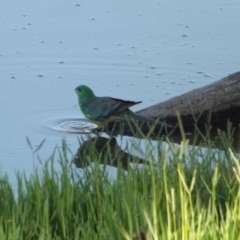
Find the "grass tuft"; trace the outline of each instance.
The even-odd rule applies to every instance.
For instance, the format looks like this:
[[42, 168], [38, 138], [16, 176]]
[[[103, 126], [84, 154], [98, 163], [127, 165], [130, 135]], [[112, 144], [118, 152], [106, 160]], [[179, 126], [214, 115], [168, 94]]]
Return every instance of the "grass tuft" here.
[[[25, 239], [117, 239], [238, 239], [240, 230], [240, 166], [238, 156], [231, 151], [217, 151], [208, 140], [204, 148], [188, 146], [188, 139], [183, 139], [181, 145], [176, 145], [169, 141], [163, 146], [160, 142], [156, 150], [158, 159], [142, 168], [131, 167], [126, 173], [119, 164], [115, 180], [108, 177], [108, 168], [101, 164], [102, 157], [93, 152], [85, 156], [95, 163], [81, 170], [75, 168], [66, 154], [71, 151], [63, 139], [62, 148], [56, 148], [50, 158], [45, 162], [41, 171], [37, 170], [28, 178], [22, 173], [17, 173], [17, 191], [15, 193], [6, 175], [0, 178], [0, 239]], [[151, 152], [153, 148], [150, 142], [144, 157], [149, 156], [149, 160], [153, 160], [155, 155]], [[223, 142], [231, 147], [231, 131], [222, 137]], [[27, 141], [33, 153], [33, 157], [42, 146], [44, 141], [34, 150], [28, 137]], [[56, 162], [60, 163], [61, 169], [57, 171], [54, 167]], [[140, 145], [135, 144], [134, 148], [140, 148]]]

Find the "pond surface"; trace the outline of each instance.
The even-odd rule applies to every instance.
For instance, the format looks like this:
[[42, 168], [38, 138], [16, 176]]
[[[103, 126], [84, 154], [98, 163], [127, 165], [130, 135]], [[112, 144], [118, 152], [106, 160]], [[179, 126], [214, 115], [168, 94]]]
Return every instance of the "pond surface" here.
[[33, 160], [31, 151], [26, 141], [26, 135], [36, 148], [43, 139], [47, 139], [39, 153], [43, 161], [49, 157], [55, 146], [61, 146], [61, 142], [64, 136], [74, 154], [78, 147], [78, 135], [69, 133], [68, 130], [75, 127], [86, 127], [86, 122], [77, 105], [77, 98], [74, 90], [77, 85], [84, 84], [90, 86], [98, 96], [110, 96], [129, 100], [144, 101], [132, 109], [138, 110], [211, 83], [231, 73], [239, 71], [240, 62], [239, 57], [240, 49], [239, 45], [240, 33], [239, 29], [240, 21], [239, 13], [240, 5], [237, 1], [216, 1], [210, 3], [206, 0], [186, 1], [158, 1], [154, 0], [150, 2], [135, 0], [131, 1], [89, 1], [33, 0], [11, 1], [1, 0], [0, 7], [0, 27], [1, 31], [0, 46], [0, 122], [0, 169], [2, 175], [8, 174], [11, 179], [15, 179], [15, 171], [25, 171], [27, 175], [31, 174], [33, 167]]

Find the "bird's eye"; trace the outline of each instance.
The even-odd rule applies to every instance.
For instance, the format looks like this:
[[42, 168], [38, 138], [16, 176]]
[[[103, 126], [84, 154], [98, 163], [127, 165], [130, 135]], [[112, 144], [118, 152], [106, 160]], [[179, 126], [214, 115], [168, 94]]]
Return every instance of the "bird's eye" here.
[[81, 90], [81, 88], [78, 88], [79, 93]]

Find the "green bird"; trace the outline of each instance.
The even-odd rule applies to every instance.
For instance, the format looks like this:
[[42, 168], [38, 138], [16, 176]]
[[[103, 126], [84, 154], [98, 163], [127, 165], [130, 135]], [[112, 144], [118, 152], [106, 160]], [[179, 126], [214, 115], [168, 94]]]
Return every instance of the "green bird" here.
[[[88, 119], [94, 123], [99, 127], [103, 126], [110, 122], [114, 121], [118, 119], [123, 119], [134, 120], [156, 124], [156, 120], [142, 116], [130, 110], [129, 107], [133, 106], [142, 102], [143, 101], [134, 102], [136, 101], [130, 101], [124, 100], [108, 97], [99, 97], [95, 96], [94, 92], [87, 86], [83, 85], [79, 85], [75, 90], [78, 97], [78, 103], [80, 108], [82, 112]], [[172, 128], [172, 126], [161, 122], [157, 122], [157, 126], [158, 125], [162, 126], [163, 123], [166, 127]]]

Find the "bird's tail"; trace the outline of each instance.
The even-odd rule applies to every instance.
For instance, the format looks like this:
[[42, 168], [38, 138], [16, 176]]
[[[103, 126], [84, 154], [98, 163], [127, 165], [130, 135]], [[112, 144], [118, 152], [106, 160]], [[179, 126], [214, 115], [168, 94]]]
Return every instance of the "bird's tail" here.
[[163, 126], [169, 128], [173, 128], [173, 126], [164, 122], [159, 121], [154, 119], [143, 116], [139, 114], [135, 113], [128, 109], [129, 110], [126, 110], [121, 114], [118, 116], [125, 118], [125, 119], [134, 120], [142, 122], [148, 122], [146, 123], [156, 124], [157, 126], [161, 126], [161, 127]]

